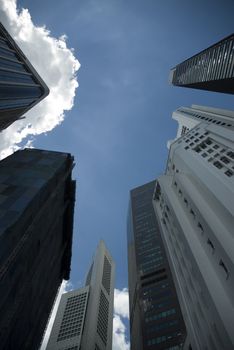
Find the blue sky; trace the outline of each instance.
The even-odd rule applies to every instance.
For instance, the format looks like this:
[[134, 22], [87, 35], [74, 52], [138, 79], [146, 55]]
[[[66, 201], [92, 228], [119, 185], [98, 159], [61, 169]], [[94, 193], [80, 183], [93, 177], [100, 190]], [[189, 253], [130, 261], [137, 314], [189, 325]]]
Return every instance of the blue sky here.
[[233, 32], [234, 1], [204, 0], [189, 1], [185, 0], [143, 0], [42, 0], [38, 1], [19, 0], [18, 9], [27, 8], [36, 26], [46, 25], [54, 38], [66, 34], [67, 47], [74, 48], [74, 54], [81, 64], [78, 74], [79, 87], [76, 92], [73, 109], [65, 114], [65, 120], [50, 132], [35, 137], [33, 147], [70, 152], [74, 155], [76, 163], [73, 176], [77, 181], [77, 190], [71, 280], [75, 288], [82, 285], [93, 253], [100, 238], [104, 239], [116, 263], [116, 286], [119, 290], [127, 286], [127, 257], [126, 226], [129, 190], [137, 186], [152, 180], [164, 171], [167, 157], [166, 141], [175, 137], [177, 124], [171, 119], [172, 112], [180, 106], [189, 106], [193, 103], [229, 109], [233, 109], [233, 96], [189, 89], [172, 87], [168, 83], [169, 69], [178, 63]]
[[233, 109], [233, 96], [194, 90], [171, 87], [168, 83], [169, 68], [233, 32], [233, 26], [234, 1], [182, 1], [94, 0], [38, 1], [18, 1], [18, 6], [28, 8], [35, 25], [46, 25], [54, 36], [67, 35], [67, 45], [72, 48], [81, 65], [78, 75], [79, 84], [73, 109], [67, 113], [65, 121], [51, 132], [36, 138], [34, 147], [71, 152], [75, 156], [76, 166], [73, 177], [77, 179], [77, 194], [75, 218], [73, 255], [71, 279], [76, 288], [82, 283], [93, 253], [100, 237], [104, 239], [116, 262], [116, 287], [122, 288], [127, 286], [126, 219], [130, 189], [151, 180], [164, 171], [167, 156], [166, 141], [176, 135], [176, 123], [170, 119], [173, 110], [182, 105], [188, 106], [193, 103]]

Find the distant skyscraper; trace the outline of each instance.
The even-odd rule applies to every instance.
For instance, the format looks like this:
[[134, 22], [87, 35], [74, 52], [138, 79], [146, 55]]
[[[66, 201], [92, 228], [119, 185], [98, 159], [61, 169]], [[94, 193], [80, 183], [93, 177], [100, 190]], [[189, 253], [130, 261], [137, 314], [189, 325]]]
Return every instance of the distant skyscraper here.
[[48, 95], [49, 89], [28, 60], [1, 23], [0, 24], [0, 131], [6, 128], [11, 124], [18, 119], [31, 108]]
[[129, 281], [130, 315], [130, 328], [131, 350], [143, 350], [150, 349], [154, 350], [169, 349], [179, 350], [184, 343], [186, 336], [186, 330], [177, 298], [176, 292], [167, 258], [159, 227], [154, 211], [152, 202], [155, 180], [142, 186], [133, 189], [130, 193], [130, 206], [128, 218], [128, 259]]
[[234, 94], [234, 33], [206, 49], [202, 51], [181, 63], [171, 70], [170, 76], [170, 80], [173, 85], [198, 89], [214, 91], [218, 92]]
[[73, 159], [70, 154], [32, 149], [26, 149], [15, 153], [0, 162], [0, 345], [1, 350], [14, 350], [18, 349], [31, 350], [38, 349], [46, 326], [51, 309], [59, 287], [63, 279], [69, 279], [72, 243], [73, 215], [75, 196], [75, 183], [71, 178]]
[[163, 239], [168, 251], [180, 302], [182, 309], [191, 346], [193, 350], [234, 349], [234, 334], [233, 329], [234, 307], [234, 241], [233, 237], [234, 215], [234, 111], [229, 111], [199, 106], [192, 106], [193, 108], [179, 108], [175, 113], [181, 125], [189, 126], [193, 121], [195, 126], [177, 139], [171, 145], [167, 165], [166, 175], [160, 176], [157, 180], [154, 196], [154, 206], [162, 232]]
[[61, 299], [48, 344], [47, 350], [59, 350], [63, 349], [70, 350], [112, 350], [112, 344], [113, 310], [114, 286], [114, 277], [115, 265], [102, 240], [99, 245], [86, 279], [86, 287], [63, 294]]

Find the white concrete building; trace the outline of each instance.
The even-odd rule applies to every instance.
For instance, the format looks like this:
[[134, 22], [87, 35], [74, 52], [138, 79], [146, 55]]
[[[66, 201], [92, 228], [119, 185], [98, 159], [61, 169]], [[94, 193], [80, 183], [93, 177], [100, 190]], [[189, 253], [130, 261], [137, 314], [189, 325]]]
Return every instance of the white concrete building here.
[[102, 240], [100, 242], [95, 255], [86, 279], [86, 287], [63, 294], [59, 306], [46, 350], [112, 350], [112, 344], [113, 311], [114, 289], [114, 279], [115, 265]]
[[[153, 202], [156, 213], [159, 219], [172, 270], [175, 278], [177, 291], [189, 336], [185, 349], [234, 350], [234, 112], [223, 110], [193, 105], [192, 108], [180, 108], [172, 115], [179, 123], [177, 138], [171, 143], [167, 165], [166, 173], [157, 179]], [[188, 128], [183, 133], [183, 127]]]
[[[175, 139], [179, 138], [185, 134], [191, 129], [203, 121], [207, 121], [211, 123], [225, 127], [230, 128], [233, 122], [234, 112], [229, 110], [219, 109], [210, 107], [195, 105], [190, 106], [192, 107], [181, 107], [172, 113], [172, 118], [178, 122], [177, 134]], [[175, 140], [170, 140], [167, 145], [169, 150], [171, 144]]]

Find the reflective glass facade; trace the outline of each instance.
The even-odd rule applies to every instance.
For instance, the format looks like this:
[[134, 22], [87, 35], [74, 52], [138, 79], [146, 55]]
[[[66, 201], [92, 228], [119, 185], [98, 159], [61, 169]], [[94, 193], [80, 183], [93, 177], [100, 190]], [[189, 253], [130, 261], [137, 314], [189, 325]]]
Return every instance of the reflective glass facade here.
[[188, 87], [232, 94], [234, 93], [234, 34], [232, 34], [217, 43], [179, 64], [171, 70], [172, 77], [171, 78], [173, 85]]
[[186, 331], [177, 296], [161, 235], [153, 207], [152, 200], [155, 184], [155, 180], [144, 185], [134, 189], [130, 193], [130, 204], [128, 218], [128, 257], [129, 279], [130, 317], [130, 324], [131, 350], [159, 349], [180, 349], [184, 342], [186, 335]]
[[73, 157], [66, 153], [44, 151], [33, 149], [26, 149], [15, 153], [0, 162], [0, 345], [1, 350], [32, 349], [38, 349], [59, 287], [63, 279], [69, 279], [71, 256], [75, 183], [71, 178], [71, 173], [73, 165]]
[[0, 22], [0, 131], [6, 128], [11, 124], [22, 116], [27, 111], [41, 100], [48, 95], [49, 91], [46, 85], [32, 66], [23, 53], [19, 48], [6, 30]]

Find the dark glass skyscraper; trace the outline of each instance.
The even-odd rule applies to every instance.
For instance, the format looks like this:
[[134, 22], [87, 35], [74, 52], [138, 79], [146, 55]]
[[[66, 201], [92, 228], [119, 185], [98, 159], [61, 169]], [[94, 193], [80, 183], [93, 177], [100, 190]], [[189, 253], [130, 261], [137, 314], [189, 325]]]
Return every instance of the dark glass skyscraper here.
[[6, 128], [11, 124], [18, 119], [31, 108], [48, 95], [49, 89], [28, 60], [1, 23], [0, 24], [0, 131]]
[[213, 91], [218, 92], [234, 94], [234, 33], [206, 49], [179, 64], [171, 70], [170, 79], [173, 85]]
[[130, 193], [130, 205], [128, 219], [128, 258], [129, 280], [130, 316], [130, 328], [131, 350], [155, 350], [168, 349], [179, 350], [185, 341], [186, 335], [186, 330], [167, 258], [153, 206], [152, 200], [155, 184], [155, 180], [142, 186], [133, 189]]
[[69, 279], [71, 257], [73, 222], [73, 215], [75, 195], [75, 182], [70, 178], [73, 166], [73, 158], [70, 154], [32, 149], [26, 149], [15, 153], [0, 162], [0, 345], [1, 350], [38, 350], [56, 294], [63, 279]]

